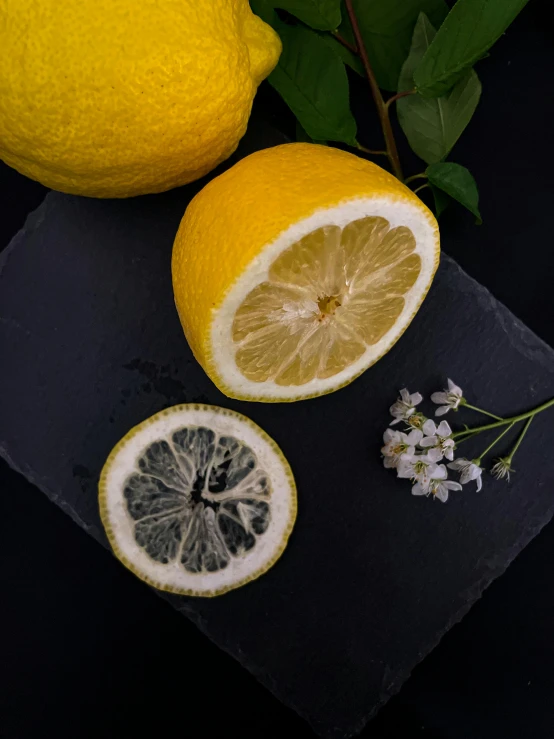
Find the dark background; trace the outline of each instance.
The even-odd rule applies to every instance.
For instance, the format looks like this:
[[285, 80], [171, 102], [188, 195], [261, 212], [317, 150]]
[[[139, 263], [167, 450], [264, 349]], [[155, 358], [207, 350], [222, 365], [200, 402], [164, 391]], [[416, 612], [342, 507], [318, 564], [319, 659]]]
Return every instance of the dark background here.
[[[33, 486], [0, 462], [0, 575], [2, 579], [0, 678], [0, 736], [10, 739], [45, 736], [107, 738], [145, 737], [166, 732], [241, 739], [271, 735], [314, 736], [308, 726], [150, 590], [134, 578]], [[441, 220], [443, 248], [550, 345], [554, 346], [554, 237], [552, 121], [554, 117], [554, 38], [547, 16], [548, 3], [533, 0], [479, 68], [484, 93], [475, 117], [450, 158], [470, 167], [480, 187], [484, 227], [475, 227], [470, 216], [452, 207]], [[542, 739], [554, 735], [554, 679], [550, 671], [554, 656], [554, 523], [548, 525], [458, 625], [454, 627], [363, 733], [363, 737], [389, 737]], [[29, 213], [40, 203], [47, 190], [0, 164], [0, 248], [5, 247]], [[379, 137], [368, 92], [361, 80], [354, 79], [351, 100], [360, 123], [360, 140], [378, 149]], [[294, 125], [272, 90], [264, 84], [256, 101], [256, 113], [290, 135]], [[422, 169], [410, 152], [401, 146], [401, 156], [408, 175]]]

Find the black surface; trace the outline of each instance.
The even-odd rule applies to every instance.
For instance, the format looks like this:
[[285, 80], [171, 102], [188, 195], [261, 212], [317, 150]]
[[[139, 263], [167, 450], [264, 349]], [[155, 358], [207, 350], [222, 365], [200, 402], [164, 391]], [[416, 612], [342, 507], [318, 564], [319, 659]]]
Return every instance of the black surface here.
[[[207, 402], [236, 409], [254, 419], [280, 444], [294, 471], [299, 491], [299, 514], [294, 534], [279, 564], [256, 583], [213, 600], [169, 597], [170, 602], [325, 736], [342, 737], [357, 730], [391, 694], [396, 692], [413, 667], [553, 515], [554, 465], [547, 457], [548, 438], [554, 431], [554, 417], [546, 414], [535, 421], [519, 461], [528, 471], [509, 486], [488, 480], [483, 496], [467, 488], [444, 506], [410, 496], [409, 487], [383, 468], [379, 453], [382, 433], [389, 421], [387, 409], [400, 387], [408, 385], [430, 394], [448, 375], [459, 380], [474, 403], [491, 407], [503, 415], [514, 409], [514, 398], [530, 407], [554, 395], [554, 353], [445, 256], [426, 302], [407, 332], [385, 358], [342, 392], [295, 404], [255, 404], [232, 401], [221, 395], [196, 363], [184, 339], [173, 301], [169, 268], [173, 238], [194, 186], [157, 196], [118, 201], [100, 201], [51, 193], [5, 252], [0, 277], [2, 417], [0, 421], [0, 453], [92, 535], [105, 544], [97, 508], [97, 477], [110, 450], [129, 428], [161, 409], [179, 402]], [[280, 137], [262, 127], [245, 139], [244, 148], [279, 144]]]
[[[182, 705], [194, 706], [193, 729], [201, 736], [259, 737], [268, 733], [311, 735], [310, 730], [235, 663], [125, 571], [32, 486], [0, 464], [0, 540], [4, 630], [1, 649], [0, 735], [15, 739], [51, 734], [60, 737], [139, 737], [183, 730]], [[554, 343], [552, 280], [554, 261], [550, 231], [551, 174], [554, 160], [550, 139], [552, 112], [552, 31], [546, 13], [547, 4], [534, 0], [479, 70], [485, 89], [477, 115], [452, 155], [479, 175], [483, 210], [491, 208], [483, 232], [454, 210], [443, 219], [443, 246], [550, 343]], [[554, 531], [552, 523], [528, 547], [414, 673], [412, 677], [363, 732], [364, 737], [501, 737], [551, 737], [554, 731], [553, 684], [552, 680], [554, 603], [551, 570], [554, 553]], [[0, 247], [4, 246], [40, 198], [41, 188], [0, 165], [1, 212]], [[368, 105], [366, 91], [354, 94], [354, 104], [363, 115]], [[259, 97], [261, 104], [276, 102], [266, 91]], [[206, 688], [206, 676], [218, 685], [217, 690]], [[519, 227], [517, 219], [522, 209], [526, 216]], [[463, 238], [454, 236], [463, 227]], [[502, 216], [513, 215], [507, 224]]]

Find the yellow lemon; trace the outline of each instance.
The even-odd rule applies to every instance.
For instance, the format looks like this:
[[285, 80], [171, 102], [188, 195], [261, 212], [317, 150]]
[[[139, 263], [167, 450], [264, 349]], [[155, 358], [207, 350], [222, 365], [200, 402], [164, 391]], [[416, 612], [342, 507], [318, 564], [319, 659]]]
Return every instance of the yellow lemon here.
[[32, 179], [64, 192], [101, 197], [121, 197], [167, 190], [201, 177], [232, 154], [245, 131], [257, 86], [276, 64], [282, 47], [277, 34], [250, 10], [248, 0], [163, 0], [144, 2], [121, 0], [0, 0], [0, 159]]
[[391, 348], [412, 320], [427, 292], [439, 262], [439, 233], [436, 219], [416, 195], [385, 170], [354, 155], [320, 145], [296, 143], [279, 146], [252, 154], [212, 181], [190, 202], [179, 229], [173, 249], [172, 268], [176, 305], [188, 341], [197, 360], [221, 391], [234, 398], [262, 401], [291, 401], [331, 392], [352, 381]]

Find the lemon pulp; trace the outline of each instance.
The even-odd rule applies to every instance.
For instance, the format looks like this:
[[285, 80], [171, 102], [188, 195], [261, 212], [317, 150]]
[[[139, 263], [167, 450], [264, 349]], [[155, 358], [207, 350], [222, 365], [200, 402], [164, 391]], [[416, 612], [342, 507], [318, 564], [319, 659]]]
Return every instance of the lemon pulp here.
[[254, 382], [272, 381], [281, 386], [303, 385], [316, 378], [326, 379], [342, 371], [361, 357], [371, 345], [375, 344], [394, 326], [404, 307], [404, 296], [416, 282], [421, 270], [421, 257], [415, 253], [416, 241], [411, 230], [406, 225], [393, 228], [384, 217], [372, 216], [353, 221], [343, 228], [333, 225], [316, 229], [282, 252], [270, 266], [268, 279], [255, 287], [246, 297], [236, 312], [232, 327], [232, 338], [236, 349], [235, 362], [244, 376]]

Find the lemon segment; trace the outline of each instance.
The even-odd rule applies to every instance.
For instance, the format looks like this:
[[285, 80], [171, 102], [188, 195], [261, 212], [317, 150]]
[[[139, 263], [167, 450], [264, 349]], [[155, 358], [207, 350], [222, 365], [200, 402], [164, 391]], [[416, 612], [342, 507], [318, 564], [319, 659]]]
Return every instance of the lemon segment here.
[[186, 336], [198, 361], [221, 390], [231, 397], [268, 402], [297, 400], [327, 393], [346, 385], [386, 353], [406, 329], [426, 295], [439, 262], [439, 234], [435, 217], [409, 189], [376, 165], [339, 150], [308, 144], [288, 144], [253, 154], [207, 185], [190, 203], [175, 240], [172, 265], [175, 300]]
[[99, 500], [102, 522], [114, 552], [121, 562], [143, 580], [157, 588], [175, 593], [208, 597], [221, 594], [257, 578], [272, 566], [284, 551], [296, 517], [296, 488], [290, 467], [276, 443], [249, 419], [237, 413], [213, 406], [179, 405], [158, 413], [130, 431], [112, 451], [102, 471], [99, 486]]

